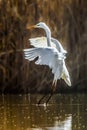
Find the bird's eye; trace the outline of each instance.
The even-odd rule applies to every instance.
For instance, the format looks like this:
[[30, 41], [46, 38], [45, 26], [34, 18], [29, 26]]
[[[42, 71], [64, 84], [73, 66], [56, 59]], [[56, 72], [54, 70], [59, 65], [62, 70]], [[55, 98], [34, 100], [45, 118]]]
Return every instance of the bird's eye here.
[[36, 25], [39, 27], [39, 24]]

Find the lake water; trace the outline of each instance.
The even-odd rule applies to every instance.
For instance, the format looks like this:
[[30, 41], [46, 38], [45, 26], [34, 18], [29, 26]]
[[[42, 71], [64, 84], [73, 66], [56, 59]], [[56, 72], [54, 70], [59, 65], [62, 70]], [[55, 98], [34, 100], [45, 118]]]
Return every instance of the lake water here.
[[47, 106], [44, 105], [45, 99], [44, 99], [43, 103], [38, 106], [37, 103], [39, 99], [40, 99], [42, 95], [31, 95], [27, 94], [29, 95], [1, 95], [0, 98], [0, 130], [87, 130], [87, 95], [85, 94], [57, 94], [52, 97]]

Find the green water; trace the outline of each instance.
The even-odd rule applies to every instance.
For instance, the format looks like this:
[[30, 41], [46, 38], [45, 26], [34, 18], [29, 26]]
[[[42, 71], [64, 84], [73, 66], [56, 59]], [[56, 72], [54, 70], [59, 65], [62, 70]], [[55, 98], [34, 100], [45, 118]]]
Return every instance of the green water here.
[[[56, 94], [58, 95], [54, 95], [49, 102], [49, 103], [46, 107], [43, 103], [39, 106], [36, 104], [41, 97], [41, 95], [1, 95], [0, 98], [0, 130], [87, 130], [87, 95], [85, 94], [65, 94], [67, 95], [61, 94]], [[43, 102], [45, 102], [44, 100]]]

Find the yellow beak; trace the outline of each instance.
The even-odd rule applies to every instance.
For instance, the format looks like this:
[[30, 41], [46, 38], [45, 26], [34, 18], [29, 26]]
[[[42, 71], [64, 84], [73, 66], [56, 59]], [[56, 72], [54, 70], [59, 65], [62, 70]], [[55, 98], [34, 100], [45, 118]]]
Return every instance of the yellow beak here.
[[27, 26], [26, 29], [30, 29], [38, 27], [35, 25], [31, 25], [33, 26]]

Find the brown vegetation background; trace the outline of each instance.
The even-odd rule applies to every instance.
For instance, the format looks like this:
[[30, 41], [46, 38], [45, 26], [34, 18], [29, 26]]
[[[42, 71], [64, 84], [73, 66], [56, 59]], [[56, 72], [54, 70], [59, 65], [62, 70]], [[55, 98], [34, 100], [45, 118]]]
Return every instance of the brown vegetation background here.
[[39, 29], [30, 30], [26, 30], [26, 25], [32, 25], [37, 23], [41, 21], [45, 22], [50, 28], [52, 32], [52, 36], [56, 38], [61, 42], [63, 46], [68, 52], [66, 62], [70, 74], [72, 85], [71, 89], [69, 89], [63, 80], [58, 81], [57, 88], [56, 92], [61, 92], [72, 91], [76, 92], [77, 91], [87, 91], [87, 1], [85, 0], [0, 0], [0, 92], [10, 93], [12, 92], [14, 93], [21, 92], [46, 92], [50, 91], [51, 86], [53, 78], [53, 76], [50, 69], [46, 66], [38, 66], [33, 63], [35, 62], [31, 62], [31, 63], [24, 59], [24, 55], [23, 54], [22, 49], [30, 47], [28, 40], [28, 39], [32, 37], [36, 37], [45, 35], [43, 30]]

